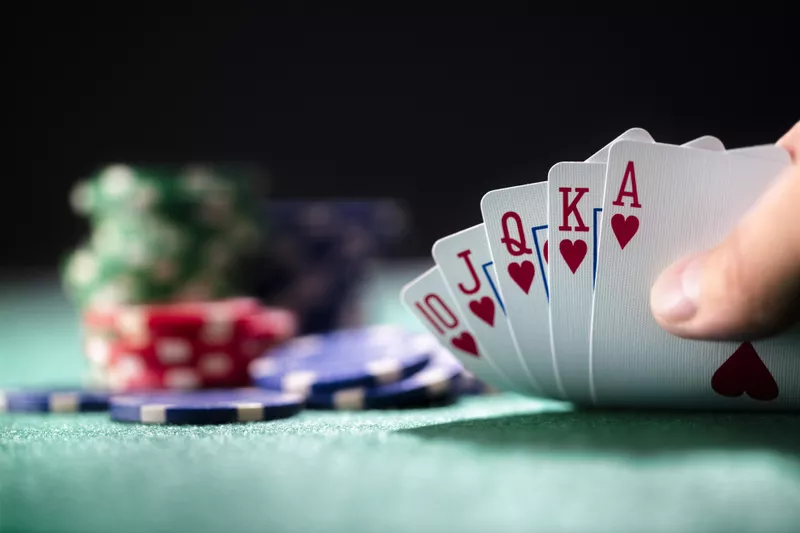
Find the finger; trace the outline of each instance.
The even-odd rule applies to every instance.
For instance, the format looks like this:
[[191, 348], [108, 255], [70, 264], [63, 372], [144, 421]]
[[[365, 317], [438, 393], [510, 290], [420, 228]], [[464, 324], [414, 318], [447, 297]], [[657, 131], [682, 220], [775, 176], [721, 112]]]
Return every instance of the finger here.
[[[654, 284], [651, 293], [651, 309], [656, 320], [667, 331], [685, 338], [717, 340], [728, 339], [756, 339], [771, 335], [797, 321], [800, 304], [800, 167], [796, 164], [788, 168], [745, 216], [733, 232], [716, 248], [678, 262], [665, 270]], [[800, 128], [796, 127], [781, 142], [790, 144], [795, 151], [800, 140]]]
[[776, 143], [789, 151], [795, 164], [800, 164], [800, 121], [798, 121], [791, 130], [790, 130]]

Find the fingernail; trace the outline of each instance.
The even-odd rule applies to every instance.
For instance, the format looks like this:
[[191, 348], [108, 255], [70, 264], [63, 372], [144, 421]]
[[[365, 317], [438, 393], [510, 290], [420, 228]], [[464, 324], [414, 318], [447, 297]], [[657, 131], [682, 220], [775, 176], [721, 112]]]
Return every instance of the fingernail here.
[[703, 258], [699, 256], [684, 261], [670, 268], [657, 280], [652, 289], [651, 304], [653, 312], [663, 320], [669, 322], [684, 322], [692, 318], [697, 312], [699, 300]]

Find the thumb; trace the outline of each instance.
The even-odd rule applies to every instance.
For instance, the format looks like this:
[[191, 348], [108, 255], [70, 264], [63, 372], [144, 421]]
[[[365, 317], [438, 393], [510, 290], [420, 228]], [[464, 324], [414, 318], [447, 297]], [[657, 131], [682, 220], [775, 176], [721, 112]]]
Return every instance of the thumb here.
[[651, 292], [651, 309], [656, 320], [665, 330], [684, 338], [715, 340], [733, 340], [756, 339], [774, 334], [794, 323], [800, 315], [800, 121], [778, 143], [790, 152], [793, 162], [744, 217], [736, 228], [714, 249], [681, 260], [666, 269], [656, 281]]

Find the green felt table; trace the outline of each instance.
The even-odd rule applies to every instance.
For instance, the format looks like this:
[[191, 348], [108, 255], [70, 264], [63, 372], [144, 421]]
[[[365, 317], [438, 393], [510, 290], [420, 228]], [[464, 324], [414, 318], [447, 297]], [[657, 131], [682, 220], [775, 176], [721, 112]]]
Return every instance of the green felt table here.
[[[308, 411], [285, 421], [206, 427], [159, 427], [113, 423], [104, 415], [0, 415], [0, 531], [151, 532], [216, 531], [363, 532], [428, 531], [444, 532], [585, 531], [631, 532], [720, 531], [786, 532], [800, 530], [800, 417], [790, 414], [758, 414], [577, 411], [565, 404], [503, 394], [462, 400], [452, 406], [423, 410], [346, 413]], [[7, 279], [0, 289], [0, 385], [43, 384], [80, 379], [82, 371], [76, 311], [62, 297], [53, 276]], [[418, 327], [398, 303], [398, 286], [423, 268], [406, 266], [384, 270], [365, 290], [366, 316], [371, 323], [396, 322]]]

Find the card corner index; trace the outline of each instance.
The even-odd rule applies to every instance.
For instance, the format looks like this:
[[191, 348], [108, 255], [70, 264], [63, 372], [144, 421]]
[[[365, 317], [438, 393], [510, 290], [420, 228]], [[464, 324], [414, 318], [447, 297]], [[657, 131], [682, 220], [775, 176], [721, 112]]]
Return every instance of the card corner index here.
[[491, 202], [501, 189], [497, 189], [491, 190], [483, 194], [480, 201], [480, 205], [481, 213], [484, 214], [488, 203]]
[[405, 300], [405, 297], [409, 290], [418, 283], [432, 275], [439, 269], [438, 264], [428, 268], [423, 272], [418, 275], [411, 280], [407, 282], [401, 287], [400, 291], [400, 295], [401, 299]]
[[556, 174], [561, 171], [571, 163], [567, 161], [561, 161], [552, 165], [548, 171], [547, 177], [550, 181], [551, 176]]
[[653, 142], [654, 140], [652, 136], [645, 128], [639, 127], [633, 127], [628, 130], [621, 135], [622, 138], [629, 140], [634, 140], [639, 142], [644, 141], [649, 142]]
[[437, 250], [440, 250], [442, 245], [446, 242], [450, 235], [438, 238], [432, 245], [431, 248], [431, 254], [438, 267], [438, 261], [436, 257], [438, 255]]

